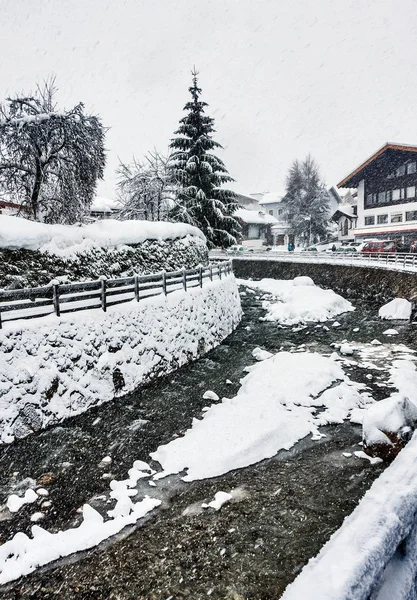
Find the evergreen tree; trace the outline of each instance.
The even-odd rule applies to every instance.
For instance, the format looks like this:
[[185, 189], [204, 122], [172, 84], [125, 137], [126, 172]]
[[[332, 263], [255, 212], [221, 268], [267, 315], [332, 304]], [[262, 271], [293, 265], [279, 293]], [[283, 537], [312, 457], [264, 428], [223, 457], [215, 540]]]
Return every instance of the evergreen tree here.
[[287, 177], [285, 201], [287, 208], [287, 216], [291, 233], [308, 245], [328, 235], [329, 216], [329, 197], [325, 185], [321, 181], [318, 166], [310, 155], [302, 162], [295, 160], [291, 166]]
[[182, 119], [169, 148], [173, 150], [169, 164], [178, 187], [176, 196], [175, 205], [170, 214], [172, 220], [190, 223], [200, 228], [206, 236], [209, 247], [221, 246], [226, 247], [236, 243], [240, 233], [240, 225], [233, 215], [239, 207], [236, 201], [236, 194], [229, 190], [220, 188], [223, 184], [232, 181], [223, 162], [211, 152], [214, 148], [223, 148], [219, 143], [213, 140], [214, 126], [214, 119], [205, 115], [206, 103], [200, 100], [201, 90], [198, 86], [198, 72], [192, 71], [193, 83], [190, 88], [191, 100], [183, 107], [187, 114]]

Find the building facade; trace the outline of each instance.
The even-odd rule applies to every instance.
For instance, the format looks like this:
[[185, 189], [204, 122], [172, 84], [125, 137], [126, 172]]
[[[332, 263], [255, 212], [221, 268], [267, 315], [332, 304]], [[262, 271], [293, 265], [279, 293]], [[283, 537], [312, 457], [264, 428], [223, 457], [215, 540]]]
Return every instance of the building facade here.
[[359, 241], [367, 239], [392, 239], [400, 241], [412, 241], [417, 240], [417, 146], [412, 146], [393, 143], [387, 143], [338, 184], [338, 188], [357, 188], [357, 225], [354, 233], [355, 239]]

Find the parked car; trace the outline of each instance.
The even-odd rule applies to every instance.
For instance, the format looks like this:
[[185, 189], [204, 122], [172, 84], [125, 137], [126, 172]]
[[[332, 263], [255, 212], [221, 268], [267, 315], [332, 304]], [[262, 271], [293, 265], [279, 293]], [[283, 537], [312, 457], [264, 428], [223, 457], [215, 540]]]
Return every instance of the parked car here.
[[357, 248], [351, 245], [347, 245], [349, 246], [342, 246], [338, 248], [335, 252], [337, 254], [352, 254], [357, 253]]
[[228, 248], [227, 249], [227, 253], [230, 254], [239, 254], [243, 253], [247, 251], [245, 247], [241, 245], [233, 245]]
[[411, 251], [411, 242], [409, 241], [405, 241], [403, 242], [397, 242], [396, 247], [396, 252], [403, 253], [410, 253]]
[[392, 240], [379, 240], [377, 241], [370, 241], [365, 244], [361, 252], [366, 253], [392, 253], [396, 252], [396, 242]]
[[318, 252], [318, 249], [315, 247], [307, 247], [309, 248], [304, 248], [300, 251], [305, 252]]

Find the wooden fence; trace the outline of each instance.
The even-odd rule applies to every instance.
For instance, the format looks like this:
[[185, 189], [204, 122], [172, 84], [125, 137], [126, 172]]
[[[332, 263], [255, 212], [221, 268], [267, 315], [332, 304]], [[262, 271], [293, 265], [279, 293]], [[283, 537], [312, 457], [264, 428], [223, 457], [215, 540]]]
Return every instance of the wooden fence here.
[[232, 261], [227, 261], [187, 270], [183, 269], [178, 271], [168, 272], [162, 272], [155, 274], [114, 279], [107, 279], [103, 277], [97, 280], [80, 283], [52, 284], [40, 287], [0, 291], [0, 330], [3, 323], [24, 319], [36, 318], [54, 314], [58, 317], [62, 314], [84, 310], [100, 308], [105, 312], [109, 306], [147, 298], [163, 294], [165, 295], [180, 289], [186, 290], [193, 287], [202, 287], [204, 280], [220, 279], [232, 272]]

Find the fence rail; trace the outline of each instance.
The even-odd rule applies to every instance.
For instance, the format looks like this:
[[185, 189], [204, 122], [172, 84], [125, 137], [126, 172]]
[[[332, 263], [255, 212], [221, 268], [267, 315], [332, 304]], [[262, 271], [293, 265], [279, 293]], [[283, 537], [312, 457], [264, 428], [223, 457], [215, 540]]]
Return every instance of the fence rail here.
[[251, 259], [284, 262], [301, 262], [346, 265], [381, 268], [406, 272], [417, 272], [417, 254], [393, 253], [348, 253], [344, 254], [335, 252], [286, 252], [265, 251], [261, 252], [247, 252], [228, 255], [220, 253], [211, 253], [211, 259], [216, 260], [228, 260], [231, 258], [236, 259], [249, 260]]
[[64, 314], [84, 310], [101, 308], [105, 313], [108, 307], [134, 300], [138, 301], [158, 295], [166, 295], [180, 289], [187, 290], [193, 287], [202, 287], [205, 280], [221, 279], [232, 272], [232, 264], [230, 260], [225, 262], [212, 263], [204, 267], [145, 275], [135, 275], [127, 278], [107, 279], [103, 277], [97, 280], [80, 283], [54, 284], [44, 286], [14, 290], [0, 290], [0, 330], [5, 323], [23, 319], [31, 319], [55, 314], [59, 317]]

